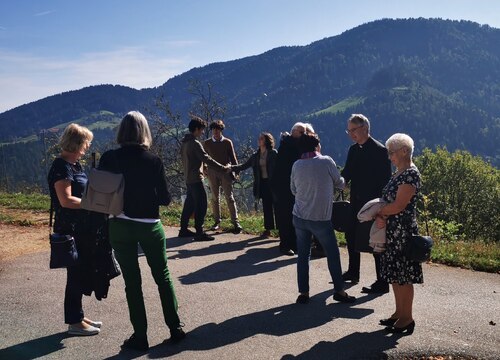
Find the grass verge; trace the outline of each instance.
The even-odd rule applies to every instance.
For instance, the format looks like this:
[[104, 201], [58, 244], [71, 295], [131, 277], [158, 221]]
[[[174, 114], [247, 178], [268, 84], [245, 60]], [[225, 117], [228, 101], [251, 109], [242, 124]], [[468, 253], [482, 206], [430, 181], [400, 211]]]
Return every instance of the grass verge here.
[[25, 193], [12, 193], [0, 192], [0, 205], [10, 209], [28, 210], [35, 211], [48, 211], [50, 207], [50, 200], [49, 196], [37, 193], [23, 194]]
[[[441, 240], [435, 236], [431, 262], [481, 271], [495, 273], [500, 273], [500, 242], [466, 241], [451, 241]], [[34, 193], [30, 194], [15, 193], [11, 194], [0, 192], [0, 206], [8, 211], [0, 211], [0, 223], [22, 226], [38, 225], [41, 221], [35, 221], [27, 215], [26, 211], [32, 211], [37, 213], [46, 212], [48, 220], [49, 196]], [[240, 213], [240, 221], [245, 233], [257, 235], [264, 231], [262, 214], [254, 212]], [[178, 227], [183, 205], [174, 203], [166, 207], [161, 207], [160, 214], [163, 224], [169, 226]], [[230, 231], [233, 225], [227, 218], [221, 222], [221, 230]], [[339, 245], [346, 246], [345, 238], [343, 233], [336, 233]], [[205, 223], [207, 228], [211, 226], [214, 221], [209, 211]], [[276, 238], [279, 234], [275, 229], [272, 233]], [[10, 211], [12, 210], [24, 210], [22, 211]]]
[[500, 273], [500, 243], [488, 243], [480, 241], [442, 241], [435, 239], [434, 245], [432, 251], [432, 261], [438, 263], [481, 271], [495, 273]]

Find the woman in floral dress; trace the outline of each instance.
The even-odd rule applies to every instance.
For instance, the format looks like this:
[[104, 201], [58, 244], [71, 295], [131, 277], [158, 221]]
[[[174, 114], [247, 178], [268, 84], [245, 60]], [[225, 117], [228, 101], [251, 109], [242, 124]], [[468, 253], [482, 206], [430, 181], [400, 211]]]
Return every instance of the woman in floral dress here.
[[410, 261], [405, 258], [403, 251], [406, 243], [412, 234], [418, 234], [418, 229], [416, 219], [416, 205], [417, 195], [421, 186], [421, 177], [419, 171], [412, 161], [414, 143], [410, 136], [398, 133], [393, 135], [386, 141], [389, 157], [395, 167], [396, 171], [383, 191], [383, 199], [388, 203], [379, 212], [376, 220], [379, 228], [386, 227], [386, 235], [387, 241], [386, 250], [381, 256], [381, 275], [384, 280], [392, 284], [396, 307], [395, 311], [389, 318], [380, 320], [380, 325], [386, 325], [386, 331], [393, 333], [402, 333], [409, 335], [413, 333], [415, 322], [412, 315], [412, 309], [414, 293], [413, 283], [423, 283], [422, 267], [419, 262]]

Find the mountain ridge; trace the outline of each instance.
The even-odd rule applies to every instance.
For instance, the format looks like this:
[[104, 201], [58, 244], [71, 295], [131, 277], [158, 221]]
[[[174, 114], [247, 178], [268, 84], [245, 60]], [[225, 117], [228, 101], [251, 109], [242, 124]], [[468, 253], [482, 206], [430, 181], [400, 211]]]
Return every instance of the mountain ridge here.
[[[281, 131], [288, 130], [295, 121], [311, 121], [321, 137], [324, 151], [332, 156], [342, 164], [351, 141], [344, 135], [345, 123], [351, 113], [362, 112], [372, 120], [373, 135], [382, 141], [396, 131], [408, 132], [415, 140], [417, 153], [425, 147], [446, 146], [449, 150], [464, 149], [488, 159], [498, 167], [500, 163], [500, 153], [496, 143], [500, 136], [500, 30], [466, 20], [418, 19], [383, 19], [360, 25], [335, 36], [325, 38], [304, 46], [285, 46], [274, 48], [263, 53], [225, 62], [218, 62], [191, 69], [170, 79], [158, 87], [138, 90], [118, 85], [98, 85], [53, 96], [0, 113], [0, 143], [35, 134], [41, 130], [103, 111], [108, 111], [119, 117], [131, 109], [146, 110], [154, 109], [154, 100], [161, 96], [168, 101], [174, 112], [181, 114], [185, 122], [195, 100], [188, 90], [192, 80], [211, 85], [214, 91], [223, 96], [228, 109], [226, 114], [227, 134], [237, 139], [256, 138], [259, 131], [268, 131], [278, 136]], [[337, 105], [335, 112], [321, 111]], [[364, 99], [355, 102], [348, 99]]]

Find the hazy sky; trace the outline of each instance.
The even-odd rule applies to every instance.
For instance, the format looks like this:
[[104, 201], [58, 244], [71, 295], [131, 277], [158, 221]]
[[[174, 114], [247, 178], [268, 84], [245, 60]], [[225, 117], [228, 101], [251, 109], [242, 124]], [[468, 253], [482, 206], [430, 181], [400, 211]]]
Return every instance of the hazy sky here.
[[139, 88], [160, 86], [171, 77], [198, 66], [255, 55], [282, 45], [306, 45], [314, 41], [339, 34], [358, 25], [381, 18], [436, 17], [447, 19], [464, 19], [500, 28], [500, 0], [248, 0], [80, 0], [0, 0], [0, 112], [53, 94], [97, 84], [118, 84]]

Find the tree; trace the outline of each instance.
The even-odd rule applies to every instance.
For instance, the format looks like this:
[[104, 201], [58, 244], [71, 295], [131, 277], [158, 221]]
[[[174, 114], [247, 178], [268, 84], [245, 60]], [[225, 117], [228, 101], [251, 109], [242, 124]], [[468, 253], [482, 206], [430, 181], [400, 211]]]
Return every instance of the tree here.
[[[180, 151], [183, 137], [186, 132], [186, 123], [181, 114], [172, 110], [170, 103], [162, 96], [156, 99], [154, 109], [148, 111], [150, 120], [152, 125], [153, 143], [151, 150], [163, 160], [166, 171], [167, 181], [169, 185], [173, 196], [179, 198], [185, 189], [185, 183], [183, 177], [183, 169], [180, 155]], [[191, 80], [187, 91], [194, 97], [191, 110], [189, 112], [189, 116], [196, 115], [209, 123], [216, 119], [223, 119], [226, 111], [226, 107], [223, 98], [215, 91], [210, 83], [204, 84], [197, 80]], [[247, 156], [248, 150], [244, 145], [245, 154], [237, 154], [243, 156]], [[208, 138], [208, 126], [205, 135]], [[244, 189], [246, 185], [242, 187], [240, 183], [240, 188]]]
[[[204, 120], [209, 124], [214, 120], [223, 120], [227, 109], [224, 98], [218, 93], [213, 91], [213, 87], [211, 83], [202, 84], [201, 81], [192, 78], [189, 82], [188, 92], [195, 97], [192, 107], [191, 114], [199, 117]], [[205, 137], [208, 137], [209, 130], [208, 125], [205, 131]]]
[[180, 197], [185, 187], [182, 164], [180, 154], [182, 139], [186, 131], [186, 127], [181, 115], [172, 110], [168, 101], [161, 95], [155, 102], [155, 109], [148, 111], [151, 125], [151, 130], [153, 138], [153, 144], [150, 150], [161, 158], [165, 166], [166, 176], [172, 196], [176, 197]]
[[500, 201], [500, 171], [477, 156], [472, 156], [468, 151], [457, 151], [450, 153], [444, 148], [438, 148], [434, 154], [430, 149], [425, 149], [422, 155], [416, 158], [415, 161], [422, 175], [424, 195], [428, 198], [427, 208], [433, 218], [462, 225], [461, 230], [466, 237], [470, 240], [500, 241], [500, 213], [497, 208]]

